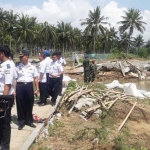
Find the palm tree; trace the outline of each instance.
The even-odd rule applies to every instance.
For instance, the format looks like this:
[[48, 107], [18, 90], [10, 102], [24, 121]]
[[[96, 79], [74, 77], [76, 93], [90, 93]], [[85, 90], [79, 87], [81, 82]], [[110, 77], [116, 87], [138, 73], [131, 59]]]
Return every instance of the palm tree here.
[[4, 11], [3, 8], [0, 8], [0, 27], [1, 39], [1, 43], [4, 44], [4, 35], [6, 32], [6, 27], [8, 22], [7, 17], [8, 11]]
[[44, 22], [44, 24], [41, 24], [41, 28], [39, 34], [38, 32], [38, 36], [41, 42], [42, 40], [43, 42], [43, 44], [48, 47], [50, 48], [50, 44], [53, 43], [54, 45], [54, 41], [58, 38], [57, 37], [54, 26], [48, 24], [48, 22]]
[[110, 27], [110, 31], [109, 29], [110, 35], [110, 42], [109, 40], [110, 44], [110, 51], [112, 54], [112, 50], [115, 44], [118, 42], [119, 38], [117, 35], [118, 33], [118, 31], [116, 31], [115, 27]]
[[63, 22], [58, 22], [56, 32], [58, 36], [59, 41], [62, 42], [62, 46], [63, 52], [64, 54], [64, 46], [65, 42], [67, 39], [69, 35], [71, 30], [72, 30], [71, 23], [65, 23], [62, 21]]
[[140, 48], [144, 43], [144, 40], [142, 35], [138, 35], [138, 36], [134, 38], [134, 44], [137, 48], [138, 52]]
[[18, 14], [14, 14], [13, 11], [14, 10], [10, 10], [8, 14], [7, 15], [8, 23], [7, 21], [8, 25], [8, 29], [7, 29], [9, 36], [9, 46], [11, 50], [11, 42], [12, 38], [11, 34], [13, 30], [14, 25], [17, 23], [17, 19], [19, 15]]
[[21, 18], [19, 15], [19, 19], [15, 25], [13, 32], [13, 33], [17, 34], [17, 38], [18, 36], [17, 41], [18, 43], [21, 42], [25, 44], [27, 49], [28, 45], [28, 44], [32, 44], [34, 37], [35, 32], [36, 34], [35, 30], [36, 32], [36, 19], [35, 17], [31, 17], [31, 19], [28, 15], [24, 15], [22, 12]]
[[96, 7], [93, 12], [90, 10], [88, 16], [88, 18], [87, 18], [83, 20], [82, 19], [81, 25], [87, 25], [84, 31], [84, 32], [88, 34], [90, 33], [92, 35], [93, 39], [93, 52], [95, 52], [95, 40], [98, 32], [101, 32], [103, 35], [104, 33], [105, 28], [104, 28], [103, 24], [107, 24], [109, 23], [103, 21], [109, 18], [102, 16], [101, 17], [101, 12], [100, 7]]
[[105, 31], [103, 36], [104, 40], [104, 45], [103, 50], [104, 48], [104, 54], [106, 51], [106, 47], [108, 47], [108, 43], [110, 40], [110, 35], [111, 37], [110, 32], [107, 27], [105, 27]]
[[132, 45], [132, 41], [130, 40], [131, 38], [130, 39], [130, 34], [126, 32], [124, 32], [124, 33], [120, 35], [121, 39], [119, 42], [120, 44], [124, 49], [125, 51], [126, 49], [126, 54], [128, 54], [128, 50], [131, 43]]
[[77, 48], [80, 50], [82, 50], [83, 47], [82, 42], [82, 34], [80, 29], [78, 28], [73, 28], [75, 29], [71, 30], [70, 34], [70, 38], [68, 39], [71, 39], [70, 42], [75, 48], [75, 52]]
[[136, 29], [142, 33], [143, 33], [145, 29], [144, 24], [147, 24], [141, 20], [144, 18], [141, 16], [141, 14], [140, 10], [132, 8], [130, 9], [127, 10], [129, 11], [123, 11], [125, 12], [125, 16], [122, 16], [122, 17], [124, 20], [117, 23], [122, 24], [119, 28], [119, 31], [122, 33], [126, 31], [128, 28], [129, 30], [129, 35], [131, 36], [133, 33], [134, 29]]

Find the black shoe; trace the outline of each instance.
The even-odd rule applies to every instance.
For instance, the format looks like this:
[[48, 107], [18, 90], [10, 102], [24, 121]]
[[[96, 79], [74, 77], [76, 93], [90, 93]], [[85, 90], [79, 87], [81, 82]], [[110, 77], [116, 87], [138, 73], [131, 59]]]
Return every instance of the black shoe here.
[[33, 128], [36, 128], [36, 126], [32, 123], [28, 124], [25, 124]]
[[40, 101], [38, 102], [37, 103], [37, 104], [41, 104], [43, 102]]
[[47, 105], [47, 101], [46, 103], [43, 103], [39, 104], [39, 106], [43, 106]]
[[56, 100], [54, 103], [52, 100], [52, 106], [55, 106], [56, 104]]
[[25, 125], [19, 125], [18, 130], [22, 130], [24, 126]]
[[62, 96], [62, 93], [59, 93], [59, 96]]

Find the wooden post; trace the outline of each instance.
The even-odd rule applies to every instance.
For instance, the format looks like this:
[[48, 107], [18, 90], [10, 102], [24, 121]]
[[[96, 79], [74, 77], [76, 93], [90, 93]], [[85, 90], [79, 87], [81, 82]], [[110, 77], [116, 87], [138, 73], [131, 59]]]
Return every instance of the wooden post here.
[[118, 132], [121, 130], [128, 118], [132, 112], [134, 108], [137, 103], [136, 101], [133, 106], [129, 112], [124, 120], [121, 124], [118, 129]]

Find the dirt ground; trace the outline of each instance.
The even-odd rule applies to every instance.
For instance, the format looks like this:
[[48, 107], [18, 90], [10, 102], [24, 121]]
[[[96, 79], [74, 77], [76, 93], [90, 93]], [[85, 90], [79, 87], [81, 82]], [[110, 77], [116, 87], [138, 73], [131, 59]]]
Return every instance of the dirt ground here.
[[[120, 150], [125, 150], [124, 144], [128, 145], [127, 150], [129, 150], [129, 147], [138, 150], [145, 150], [141, 148], [145, 148], [150, 149], [150, 141], [149, 143], [150, 135], [150, 115], [142, 111], [136, 107], [133, 111], [122, 130], [118, 133], [117, 129], [124, 119], [130, 110], [132, 106], [130, 104], [118, 101], [112, 108], [110, 112], [103, 119], [103, 116], [94, 115], [87, 121], [84, 120], [79, 116], [80, 112], [73, 112], [68, 117], [66, 109], [61, 109], [60, 112], [62, 114], [62, 118], [54, 122], [54, 127], [50, 127], [49, 132], [50, 136], [38, 143], [33, 145], [30, 150], [41, 150], [48, 149], [48, 146], [52, 150]], [[96, 133], [91, 132], [90, 128], [96, 129], [101, 135], [99, 138], [99, 143], [95, 143], [91, 142], [96, 138]], [[143, 105], [146, 109], [150, 109], [149, 101], [144, 102], [139, 100], [139, 103]], [[107, 130], [101, 130], [104, 125]], [[119, 140], [120, 137], [123, 141], [122, 144]], [[108, 138], [104, 139], [103, 140], [103, 136]], [[88, 129], [85, 131], [83, 130]]]
[[[54, 150], [150, 150], [150, 113], [144, 111], [136, 107], [134, 109], [124, 126], [121, 132], [116, 131], [129, 112], [133, 105], [126, 102], [117, 101], [110, 111], [105, 114], [98, 115], [94, 115], [87, 121], [84, 120], [79, 116], [80, 112], [73, 112], [68, 117], [66, 109], [61, 109], [60, 112], [62, 114], [62, 118], [54, 122], [54, 127], [50, 127], [49, 130], [50, 136], [46, 138], [39, 142], [32, 145], [31, 150], [45, 150], [49, 149]], [[122, 77], [121, 73], [111, 71], [113, 72], [105, 72], [105, 76], [101, 76], [95, 79], [95, 82], [100, 82], [107, 83], [116, 79], [122, 82], [138, 81], [138, 78], [131, 78], [127, 75], [126, 77]], [[146, 110], [150, 110], [150, 100], [138, 100], [138, 104], [142, 105]], [[70, 78], [76, 79], [82, 83], [83, 81], [83, 74], [78, 75], [76, 74], [69, 74]], [[98, 141], [96, 140], [98, 136]]]

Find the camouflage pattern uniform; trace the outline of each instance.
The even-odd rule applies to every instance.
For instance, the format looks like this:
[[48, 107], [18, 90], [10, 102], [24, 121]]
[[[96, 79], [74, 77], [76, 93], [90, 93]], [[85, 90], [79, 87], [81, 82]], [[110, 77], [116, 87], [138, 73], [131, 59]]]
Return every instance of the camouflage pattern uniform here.
[[90, 72], [89, 67], [90, 61], [87, 59], [86, 58], [83, 62], [84, 76], [84, 82], [89, 82]]
[[97, 73], [97, 67], [94, 60], [93, 59], [90, 63], [90, 68], [89, 66], [90, 70], [90, 77], [89, 81], [92, 82], [94, 81]]

